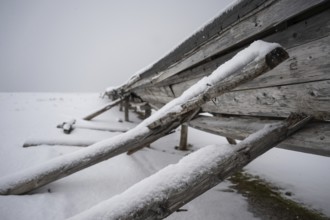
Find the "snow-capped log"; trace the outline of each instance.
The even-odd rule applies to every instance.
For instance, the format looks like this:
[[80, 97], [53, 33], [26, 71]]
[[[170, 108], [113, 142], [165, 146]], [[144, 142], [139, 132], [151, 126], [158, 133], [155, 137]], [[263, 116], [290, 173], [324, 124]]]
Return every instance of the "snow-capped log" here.
[[0, 179], [0, 195], [17, 194], [22, 194], [69, 175], [85, 168], [113, 157], [130, 150], [145, 146], [166, 135], [183, 123], [190, 120], [196, 113], [202, 104], [219, 95], [223, 94], [244, 83], [255, 78], [273, 68], [283, 61], [288, 58], [288, 54], [278, 44], [256, 41], [248, 47], [237, 54], [230, 60], [220, 66], [209, 76], [204, 78], [186, 91], [179, 97], [168, 103], [154, 114], [142, 122], [136, 127], [127, 132], [94, 144], [86, 148], [51, 160], [42, 165], [39, 165]]
[[58, 139], [29, 139], [24, 142], [23, 147], [31, 147], [43, 145], [54, 146], [73, 146], [86, 147], [91, 145], [101, 140], [90, 140], [72, 139], [62, 139], [56, 138]]
[[140, 220], [155, 219], [162, 219], [174, 212], [187, 203], [213, 187], [229, 176], [242, 168], [254, 159], [267, 151], [289, 136], [298, 129], [304, 126], [312, 117], [293, 117], [279, 123], [267, 125], [262, 129], [246, 138], [245, 140], [236, 145], [212, 146], [205, 147], [181, 159], [179, 163], [168, 166], [151, 176], [134, 185], [122, 193], [107, 200], [69, 219], [71, 220], [104, 219]]

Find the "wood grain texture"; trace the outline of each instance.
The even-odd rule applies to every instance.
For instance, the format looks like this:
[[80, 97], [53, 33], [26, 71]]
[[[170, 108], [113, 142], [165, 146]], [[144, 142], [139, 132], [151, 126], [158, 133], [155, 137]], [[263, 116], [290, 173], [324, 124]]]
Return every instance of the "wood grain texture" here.
[[[330, 20], [328, 19], [330, 16], [330, 8], [320, 13], [302, 20], [285, 28], [262, 39], [269, 42], [276, 42], [282, 45], [288, 51], [291, 56], [292, 51], [299, 49], [291, 49], [294, 47], [298, 47], [305, 44], [330, 36]], [[199, 65], [195, 67], [190, 68], [179, 73], [157, 84], [157, 87], [163, 86], [167, 86], [175, 84], [196, 78], [200, 78], [204, 76], [208, 75], [213, 71], [220, 65], [232, 57], [242, 48], [238, 48], [238, 49], [222, 55]]]
[[298, 84], [284, 86], [272, 87], [251, 90], [235, 91], [224, 94], [214, 99], [210, 102], [203, 106], [203, 110], [207, 112], [221, 113], [224, 114], [247, 115], [261, 116], [278, 117], [287, 117], [292, 112], [309, 114], [320, 120], [330, 120], [330, 80], [325, 81], [320, 81]]
[[[323, 38], [288, 49], [288, 53], [290, 54], [290, 58], [277, 67], [277, 68], [270, 71], [266, 74], [257, 78], [256, 79], [234, 89], [239, 90], [251, 89], [274, 86], [293, 84], [300, 83], [323, 80], [329, 80], [330, 78], [330, 36], [328, 36]], [[201, 71], [197, 76], [188, 75], [181, 79], [185, 81], [171, 85], [173, 93], [177, 96], [181, 95], [184, 91], [203, 77], [208, 75], [210, 68], [205, 71]], [[147, 87], [149, 94], [164, 96], [164, 92], [157, 88], [162, 88], [167, 86], [160, 87]], [[143, 88], [136, 92], [143, 97]], [[216, 66], [216, 63], [210, 65]]]
[[[214, 117], [200, 116], [189, 122], [189, 126], [193, 127], [197, 129], [218, 135], [235, 139], [242, 140], [251, 134], [263, 128], [266, 124], [278, 122], [280, 120], [251, 117]], [[296, 151], [303, 152], [325, 156], [330, 156], [330, 122], [312, 122], [276, 146], [277, 147]]]
[[[287, 117], [291, 112], [302, 111], [313, 114], [320, 119], [328, 119], [330, 106], [329, 98], [330, 62], [330, 36], [305, 44], [295, 47], [289, 50], [291, 57], [278, 66], [274, 69], [263, 75], [234, 89], [235, 92], [231, 92], [215, 99], [204, 107], [204, 111], [228, 114], [257, 115], [264, 116]], [[146, 101], [160, 105], [167, 103], [173, 99], [173, 94], [177, 96], [181, 95], [184, 91], [197, 82], [200, 78], [196, 78], [188, 81], [170, 86], [174, 93], [170, 96], [163, 92], [164, 89], [150, 88], [142, 88], [137, 91], [140, 96]]]
[[258, 13], [243, 20], [239, 20], [239, 22], [225, 31], [218, 37], [202, 45], [192, 54], [183, 57], [179, 62], [173, 63], [169, 67], [162, 71], [154, 71], [153, 77], [143, 79], [134, 84], [131, 88], [137, 87], [150, 83], [154, 84], [172, 76], [217, 54], [221, 53], [221, 52], [239, 44], [243, 44], [253, 41], [253, 36], [258, 35], [260, 39], [260, 33], [268, 31], [272, 28], [275, 33], [277, 26], [289, 19], [315, 6], [327, 2], [323, 0], [314, 1], [304, 0], [296, 1], [282, 0], [276, 2], [270, 6], [265, 8]]

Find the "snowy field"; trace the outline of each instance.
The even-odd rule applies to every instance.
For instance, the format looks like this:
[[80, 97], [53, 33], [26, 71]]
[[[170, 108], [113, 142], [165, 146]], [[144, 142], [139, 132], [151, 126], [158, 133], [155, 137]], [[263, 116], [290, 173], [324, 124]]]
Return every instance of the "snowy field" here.
[[[173, 149], [179, 143], [179, 131], [152, 143], [151, 148], [145, 148], [130, 156], [124, 154], [98, 164], [84, 170], [45, 186], [27, 195], [17, 196], [0, 196], [0, 220], [19, 220], [23, 219], [44, 220], [65, 219], [81, 212], [117, 194], [168, 165], [178, 161], [188, 152], [179, 152]], [[63, 146], [43, 146], [23, 148], [23, 143], [29, 139], [97, 141], [117, 135], [117, 132], [96, 131], [82, 128], [74, 130], [72, 134], [66, 135], [55, 126], [60, 123], [71, 118], [80, 118], [106, 104], [107, 100], [99, 99], [97, 94], [5, 93], [0, 93], [0, 178], [34, 165], [42, 163], [56, 157], [81, 149], [81, 147]], [[311, 208], [330, 216], [330, 179], [328, 172], [330, 165], [330, 158], [289, 151], [275, 148], [263, 155], [247, 166], [244, 170], [253, 175], [257, 175], [286, 192], [292, 192], [290, 198]], [[247, 199], [230, 189], [231, 182], [225, 181], [183, 207], [187, 211], [175, 213], [166, 219], [208, 220], [221, 219], [259, 219], [249, 211]], [[140, 121], [135, 114], [130, 114], [131, 122], [120, 122], [124, 115], [116, 107], [103, 115], [93, 120], [88, 126], [128, 129], [137, 125]], [[189, 129], [189, 143], [193, 145], [194, 149], [213, 144], [226, 143], [224, 138], [199, 131], [194, 129]]]

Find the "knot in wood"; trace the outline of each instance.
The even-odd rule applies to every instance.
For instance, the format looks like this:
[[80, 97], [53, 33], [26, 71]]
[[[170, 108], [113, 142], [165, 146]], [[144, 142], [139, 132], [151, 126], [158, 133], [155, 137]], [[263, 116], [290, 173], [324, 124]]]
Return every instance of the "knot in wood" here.
[[282, 48], [281, 47], [277, 47], [266, 55], [265, 59], [266, 63], [269, 67], [271, 69], [272, 69], [285, 60], [290, 57], [289, 56], [288, 53]]

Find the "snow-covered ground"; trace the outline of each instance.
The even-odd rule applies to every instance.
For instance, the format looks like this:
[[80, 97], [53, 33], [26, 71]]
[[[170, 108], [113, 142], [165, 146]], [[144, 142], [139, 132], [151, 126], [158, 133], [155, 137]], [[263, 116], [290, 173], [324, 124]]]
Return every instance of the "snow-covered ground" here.
[[[178, 144], [180, 132], [176, 132], [153, 143], [150, 149], [146, 148], [130, 156], [124, 154], [98, 164], [84, 170], [45, 186], [28, 195], [16, 196], [0, 196], [0, 219], [9, 220], [32, 219], [36, 220], [53, 219], [65, 219], [83, 211], [117, 194], [169, 164], [178, 162], [186, 152], [179, 152], [174, 150], [174, 146]], [[0, 178], [67, 153], [81, 149], [81, 147], [45, 146], [22, 148], [23, 143], [29, 139], [63, 139], [93, 141], [108, 138], [119, 133], [82, 129], [75, 129], [71, 135], [64, 135], [61, 130], [57, 129], [56, 125], [68, 119], [82, 117], [105, 104], [107, 100], [99, 99], [97, 94], [57, 94], [45, 93], [41, 94], [25, 93], [0, 93]], [[273, 149], [245, 167], [249, 173], [259, 176], [281, 188], [285, 192], [289, 191], [293, 194], [291, 198], [323, 213], [330, 217], [330, 178], [327, 172], [330, 167], [330, 158], [311, 155], [279, 149]], [[189, 211], [175, 213], [167, 219], [202, 219], [207, 220], [220, 219], [256, 219], [248, 210], [248, 205], [246, 199], [238, 193], [229, 192], [230, 181], [225, 181], [193, 201], [183, 207]], [[100, 117], [93, 119], [93, 125], [103, 127], [131, 128], [141, 121], [134, 114], [130, 114], [131, 122], [119, 122], [123, 117], [123, 113], [116, 107]], [[190, 128], [189, 133], [189, 142], [195, 148], [227, 142], [224, 138]]]

